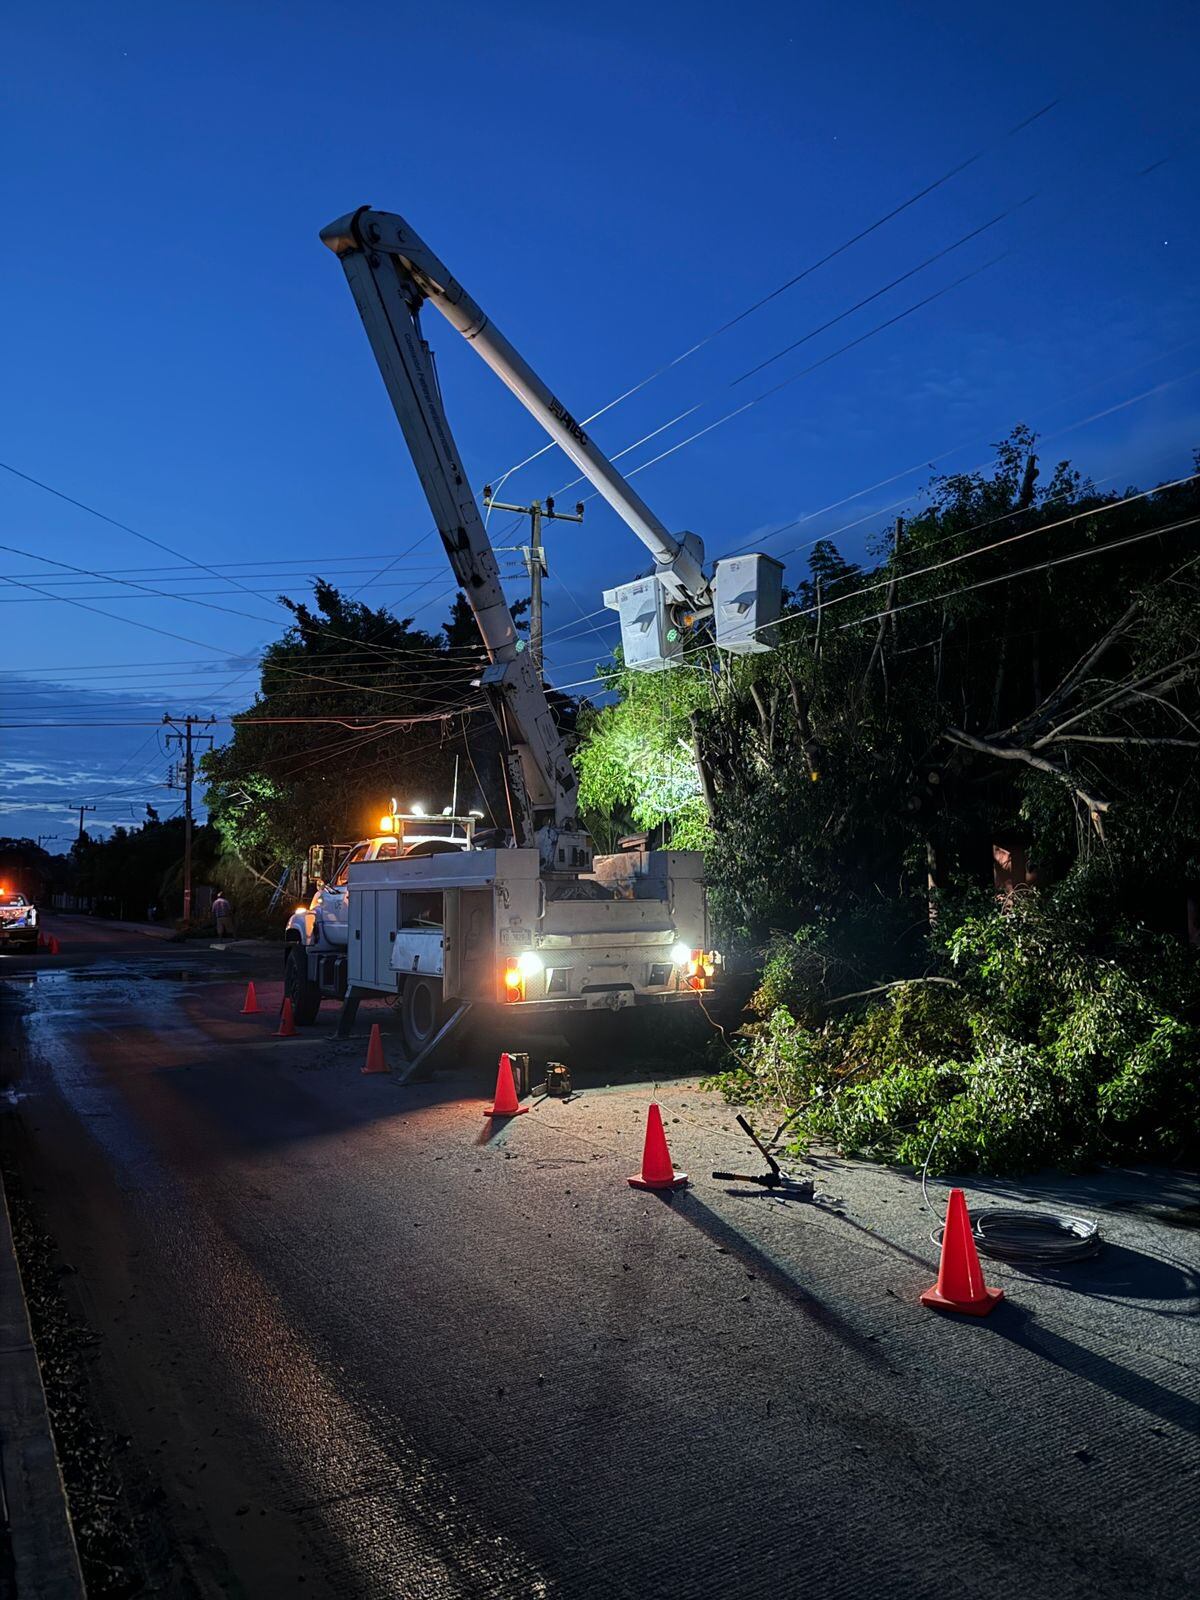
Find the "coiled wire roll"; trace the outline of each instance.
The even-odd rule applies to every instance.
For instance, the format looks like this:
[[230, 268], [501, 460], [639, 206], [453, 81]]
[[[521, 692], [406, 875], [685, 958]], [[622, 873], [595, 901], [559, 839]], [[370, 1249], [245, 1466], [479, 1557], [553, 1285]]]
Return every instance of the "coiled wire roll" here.
[[[970, 1215], [977, 1251], [990, 1257], [1018, 1264], [1050, 1266], [1078, 1261], [1094, 1255], [1102, 1243], [1097, 1222], [1064, 1214], [997, 1208]], [[929, 1235], [934, 1244], [941, 1246], [943, 1230], [940, 1226]]]

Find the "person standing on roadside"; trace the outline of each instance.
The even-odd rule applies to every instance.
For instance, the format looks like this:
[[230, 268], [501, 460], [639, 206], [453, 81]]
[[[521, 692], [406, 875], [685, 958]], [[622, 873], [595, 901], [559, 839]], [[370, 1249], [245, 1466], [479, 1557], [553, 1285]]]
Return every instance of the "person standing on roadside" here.
[[212, 912], [215, 922], [217, 937], [234, 936], [235, 932], [231, 903], [224, 897], [223, 891], [218, 890], [212, 905]]

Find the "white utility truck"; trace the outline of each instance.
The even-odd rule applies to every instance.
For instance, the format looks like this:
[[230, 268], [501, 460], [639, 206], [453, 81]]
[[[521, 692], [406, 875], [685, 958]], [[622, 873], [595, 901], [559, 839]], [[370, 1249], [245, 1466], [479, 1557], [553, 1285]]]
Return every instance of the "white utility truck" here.
[[393, 812], [378, 836], [358, 843], [288, 925], [284, 983], [300, 1021], [312, 1020], [324, 996], [344, 1000], [339, 1031], [348, 1032], [361, 997], [379, 993], [399, 1002], [410, 1070], [417, 1068], [471, 1007], [501, 1007], [519, 1045], [521, 1016], [694, 1004], [719, 965], [710, 928], [700, 852], [638, 850], [597, 857], [577, 815], [577, 780], [531, 653], [524, 650], [501, 586], [496, 558], [451, 432], [419, 313], [427, 300], [459, 331], [648, 548], [655, 559], [652, 574], [604, 593], [605, 604], [620, 615], [625, 664], [639, 670], [662, 670], [702, 639], [737, 654], [772, 648], [781, 599], [781, 566], [766, 555], [744, 555], [718, 562], [711, 580], [704, 574], [702, 542], [692, 533], [672, 536], [404, 219], [364, 207], [323, 229], [321, 238], [341, 262], [455, 577], [471, 608], [489, 658], [479, 683], [500, 729], [511, 832], [502, 847], [477, 848], [472, 819]]

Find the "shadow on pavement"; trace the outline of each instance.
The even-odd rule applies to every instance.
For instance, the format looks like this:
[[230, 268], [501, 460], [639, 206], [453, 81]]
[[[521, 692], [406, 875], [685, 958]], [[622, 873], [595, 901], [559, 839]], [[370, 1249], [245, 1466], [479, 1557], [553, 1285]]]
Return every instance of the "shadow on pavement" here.
[[800, 1285], [768, 1255], [750, 1242], [689, 1189], [676, 1191], [652, 1191], [692, 1226], [739, 1261], [749, 1272], [798, 1308], [816, 1324], [874, 1366], [891, 1371], [890, 1362], [877, 1343], [859, 1331], [823, 1301]]
[[1095, 1172], [1073, 1173], [1050, 1172], [1013, 1179], [996, 1179], [973, 1174], [963, 1180], [969, 1191], [985, 1193], [1004, 1203], [1061, 1205], [1069, 1211], [1092, 1210], [1139, 1215], [1181, 1226], [1200, 1227], [1200, 1174], [1180, 1168], [1148, 1166], [1123, 1168], [1103, 1168]]
[[[1200, 1399], [1176, 1392], [1095, 1351], [1090, 1350], [1053, 1331], [1008, 1299], [978, 1325], [984, 1330], [1046, 1360], [1063, 1371], [1083, 1379], [1115, 1397], [1194, 1436], [1200, 1433]], [[1191, 1374], [1180, 1368], [1180, 1381], [1196, 1384]]]
[[1022, 1270], [1077, 1294], [1108, 1301], [1135, 1300], [1176, 1302], [1172, 1307], [1144, 1307], [1151, 1314], [1178, 1317], [1195, 1317], [1200, 1309], [1200, 1274], [1187, 1264], [1105, 1241], [1097, 1256], [1071, 1265], [1049, 1269], [1022, 1266]]

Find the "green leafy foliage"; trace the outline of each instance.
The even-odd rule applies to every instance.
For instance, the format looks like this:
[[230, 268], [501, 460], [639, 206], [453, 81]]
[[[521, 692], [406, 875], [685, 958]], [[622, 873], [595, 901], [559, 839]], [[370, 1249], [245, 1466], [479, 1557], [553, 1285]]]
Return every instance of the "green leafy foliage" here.
[[1079, 885], [1067, 882], [1055, 893], [1026, 896], [1007, 911], [995, 907], [966, 916], [941, 936], [949, 982], [901, 981], [859, 1013], [820, 1021], [814, 1005], [801, 1021], [780, 999], [778, 956], [755, 1000], [763, 1019], [743, 1030], [741, 1066], [713, 1080], [733, 1098], [759, 1098], [795, 1110], [801, 1144], [819, 1141], [841, 1151], [919, 1165], [929, 1157], [932, 1171], [1003, 1171], [1147, 1156], [1182, 1158], [1200, 1135], [1200, 972], [1179, 941], [1118, 919], [1105, 930], [1078, 918]]
[[599, 817], [625, 819], [639, 830], [665, 829], [675, 849], [703, 849], [712, 839], [693, 748], [690, 717], [708, 696], [704, 672], [639, 673], [618, 666], [605, 672], [605, 690], [618, 696], [611, 704], [586, 709], [581, 719], [582, 742], [576, 758], [582, 807]]
[[[1064, 461], [1040, 483], [1034, 434], [1022, 426], [998, 447], [993, 470], [933, 479], [925, 508], [881, 538], [878, 565], [867, 573], [819, 542], [787, 607], [778, 649], [734, 662], [694, 647], [686, 702], [655, 718], [659, 682], [617, 673], [610, 683], [620, 698], [587, 725], [582, 757], [594, 806], [706, 840], [710, 897], [726, 948], [757, 962], [762, 976], [728, 1087], [799, 1109], [804, 1136], [905, 1161], [917, 1160], [991, 1170], [1115, 1153], [1177, 1155], [1196, 1137], [1196, 952], [1185, 944], [1185, 899], [1200, 899], [1200, 634], [1199, 484], [1102, 494]], [[998, 907], [992, 876], [995, 850], [1010, 852], [1016, 897]], [[667, 779], [671, 761], [696, 752], [694, 788]]]

